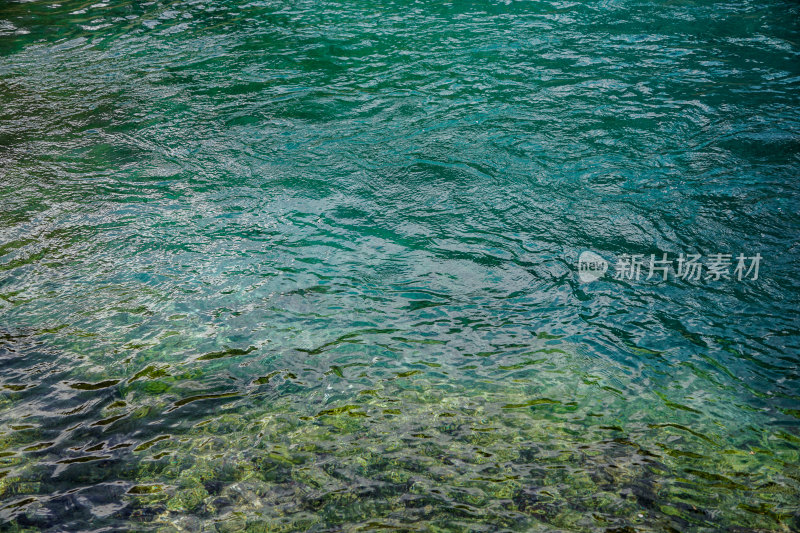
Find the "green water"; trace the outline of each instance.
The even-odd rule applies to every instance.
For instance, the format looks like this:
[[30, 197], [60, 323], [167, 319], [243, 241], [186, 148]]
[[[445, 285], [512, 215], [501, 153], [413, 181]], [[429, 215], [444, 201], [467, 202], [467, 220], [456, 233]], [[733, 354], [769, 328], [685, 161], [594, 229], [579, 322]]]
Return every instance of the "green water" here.
[[[40, 531], [788, 531], [800, 529], [800, 85], [800, 5], [792, 1], [490, 1], [0, 0], [0, 529]], [[758, 279], [615, 279], [614, 266], [626, 254], [762, 255]], [[612, 263], [607, 275], [589, 284], [578, 280], [578, 255], [591, 249]]]

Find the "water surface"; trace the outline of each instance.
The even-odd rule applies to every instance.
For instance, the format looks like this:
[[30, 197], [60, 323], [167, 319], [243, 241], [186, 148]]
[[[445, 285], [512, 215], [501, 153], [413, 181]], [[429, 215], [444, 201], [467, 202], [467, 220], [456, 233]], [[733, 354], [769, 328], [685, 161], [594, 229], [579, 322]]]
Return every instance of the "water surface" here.
[[[0, 517], [7, 530], [184, 531], [786, 531], [800, 528], [800, 279], [800, 8], [794, 1], [434, 1], [68, 0], [5, 1], [0, 6]], [[613, 263], [624, 254], [742, 254], [763, 256], [758, 280], [617, 280], [610, 274], [588, 285], [577, 280], [577, 255], [592, 249]]]

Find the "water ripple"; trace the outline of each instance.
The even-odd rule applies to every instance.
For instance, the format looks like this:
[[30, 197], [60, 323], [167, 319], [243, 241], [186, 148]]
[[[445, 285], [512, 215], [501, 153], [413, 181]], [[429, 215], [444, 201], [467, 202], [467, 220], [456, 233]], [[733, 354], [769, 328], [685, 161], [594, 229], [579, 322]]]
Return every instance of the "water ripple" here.
[[[66, 0], [59, 2], [7, 1], [0, 8], [0, 519], [12, 530], [217, 530], [322, 531], [395, 529], [465, 531], [786, 531], [800, 528], [800, 396], [798, 299], [800, 127], [798, 6], [790, 2], [507, 2], [163, 0], [152, 2]], [[577, 280], [577, 258], [586, 249], [615, 260], [624, 254], [762, 254], [759, 280]]]

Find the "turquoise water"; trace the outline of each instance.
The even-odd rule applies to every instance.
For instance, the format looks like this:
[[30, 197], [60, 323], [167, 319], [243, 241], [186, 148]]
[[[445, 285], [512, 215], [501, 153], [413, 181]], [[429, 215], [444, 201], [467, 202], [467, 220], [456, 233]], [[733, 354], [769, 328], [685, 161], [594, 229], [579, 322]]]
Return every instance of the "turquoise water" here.
[[[0, 12], [0, 529], [43, 531], [787, 531], [800, 529], [800, 202], [800, 5], [790, 1], [558, 1], [522, 2], [161, 0], [157, 1], [2, 0]], [[624, 254], [664, 255], [762, 255], [758, 279], [615, 279]], [[608, 274], [588, 284], [578, 278], [578, 256], [591, 249], [611, 263]]]

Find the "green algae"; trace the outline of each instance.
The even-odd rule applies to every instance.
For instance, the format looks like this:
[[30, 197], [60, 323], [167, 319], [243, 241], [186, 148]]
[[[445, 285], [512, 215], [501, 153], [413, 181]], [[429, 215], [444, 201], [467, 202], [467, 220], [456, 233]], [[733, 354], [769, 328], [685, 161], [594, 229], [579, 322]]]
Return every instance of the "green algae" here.
[[[597, 439], [593, 433], [579, 437], [565, 423], [540, 417], [535, 411], [504, 410], [498, 400], [512, 401], [521, 394], [507, 390], [453, 395], [429, 382], [425, 392], [416, 393], [398, 388], [393, 394], [359, 396], [363, 401], [325, 409], [304, 421], [291, 416], [291, 403], [274, 405], [266, 416], [236, 410], [211, 419], [179, 439], [160, 439], [140, 452], [174, 450], [170, 456], [183, 458], [178, 466], [150, 459], [136, 477], [140, 486], [161, 485], [169, 495], [159, 522], [177, 527], [185, 512], [214, 509], [208, 524], [234, 519], [249, 528], [269, 528], [286, 519], [295, 528], [300, 516], [311, 511], [315, 517], [311, 523], [346, 524], [366, 515], [390, 522], [407, 510], [404, 498], [427, 499], [434, 510], [448, 500], [448, 508], [422, 515], [429, 524], [457, 531], [451, 507], [459, 505], [458, 517], [514, 528], [553, 527], [578, 531], [599, 525], [585, 514], [589, 510], [633, 522], [678, 520], [682, 523], [708, 526], [713, 522], [687, 507], [650, 505], [690, 479], [695, 488], [694, 507], [705, 498], [710, 502], [717, 489], [754, 492], [746, 484], [732, 482], [726, 476], [684, 466], [678, 470], [689, 478], [674, 478], [677, 485], [663, 484], [680, 464], [706, 458], [698, 453], [670, 455], [657, 445], [660, 438], [642, 431], [626, 439]], [[372, 480], [374, 487], [367, 493], [350, 496], [353, 475]], [[763, 461], [743, 451], [738, 471], [750, 471]], [[763, 512], [763, 521], [740, 522], [768, 527], [788, 517]], [[397, 395], [404, 397], [403, 407], [387, 419], [381, 416]], [[455, 426], [432, 423], [443, 414], [457, 413]], [[732, 465], [716, 456], [718, 472], [730, 469]], [[426, 444], [416, 443], [420, 429], [424, 429]], [[696, 439], [697, 451], [711, 442]], [[651, 431], [667, 430], [673, 426], [652, 426]], [[350, 418], [352, 412], [362, 412], [369, 417]], [[752, 515], [745, 507], [740, 518]], [[463, 471], [457, 464], [473, 465]], [[790, 489], [787, 498], [797, 494]], [[343, 438], [347, 446], [337, 445]]]

